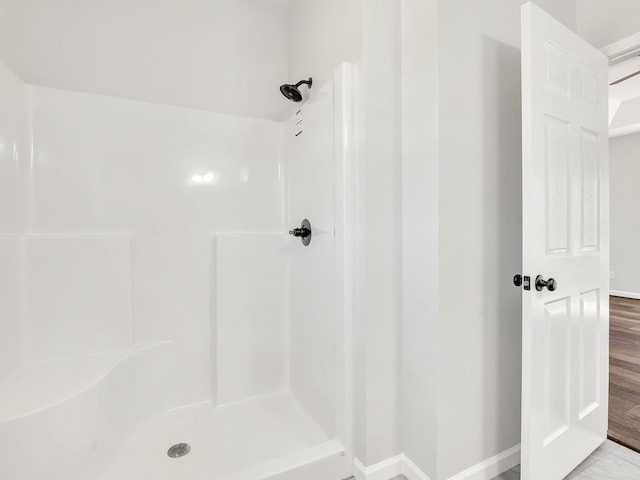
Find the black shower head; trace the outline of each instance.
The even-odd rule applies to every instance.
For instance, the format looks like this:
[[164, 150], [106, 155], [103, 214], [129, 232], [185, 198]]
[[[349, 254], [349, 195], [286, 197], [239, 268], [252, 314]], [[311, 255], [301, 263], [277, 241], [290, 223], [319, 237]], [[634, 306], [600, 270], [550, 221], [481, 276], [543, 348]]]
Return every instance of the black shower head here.
[[311, 77], [307, 80], [300, 80], [297, 84], [293, 85], [289, 84], [284, 84], [280, 86], [280, 90], [283, 95], [288, 99], [294, 102], [298, 102], [302, 101], [303, 97], [301, 91], [300, 93], [299, 87], [304, 84], [308, 85], [308, 89], [312, 87], [312, 79]]

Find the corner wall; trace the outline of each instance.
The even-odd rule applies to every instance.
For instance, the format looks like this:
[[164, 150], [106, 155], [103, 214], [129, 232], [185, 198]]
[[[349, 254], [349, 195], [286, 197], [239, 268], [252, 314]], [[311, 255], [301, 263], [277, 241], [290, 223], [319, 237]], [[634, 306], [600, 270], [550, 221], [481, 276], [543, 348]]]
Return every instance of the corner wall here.
[[440, 154], [440, 210], [439, 339], [438, 480], [451, 477], [520, 443], [521, 310], [520, 292], [511, 286], [511, 278], [521, 267], [521, 127], [520, 92], [520, 3], [500, 0], [480, 3], [472, 0], [447, 0], [439, 2]]
[[365, 442], [356, 445], [356, 457], [366, 465], [373, 465], [400, 453], [398, 420], [399, 356], [402, 307], [401, 303], [402, 247], [402, 211], [400, 79], [401, 28], [400, 9], [396, 2], [366, 0], [363, 4], [363, 47], [358, 107], [360, 175], [358, 226], [359, 239], [356, 272], [357, 279], [355, 333], [358, 338], [356, 348], [360, 347], [364, 404], [355, 427], [366, 432]]
[[400, 449], [432, 479], [436, 479], [437, 449], [437, 389], [440, 364], [438, 358], [438, 278], [439, 262], [438, 211], [439, 207], [438, 158], [439, 137], [438, 22], [438, 0], [402, 0], [402, 164], [403, 272], [402, 276], [403, 294], [402, 337], [400, 371]]

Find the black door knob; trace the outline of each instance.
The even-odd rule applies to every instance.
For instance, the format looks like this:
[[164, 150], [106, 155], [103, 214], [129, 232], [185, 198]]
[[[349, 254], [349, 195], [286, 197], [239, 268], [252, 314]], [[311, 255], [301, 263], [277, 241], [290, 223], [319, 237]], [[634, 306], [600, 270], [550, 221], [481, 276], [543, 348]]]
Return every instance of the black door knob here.
[[555, 279], [553, 278], [549, 278], [548, 280], [544, 280], [544, 278], [540, 275], [539, 274], [536, 278], [535, 286], [537, 291], [542, 291], [545, 287], [550, 291], [555, 291], [557, 288], [557, 283]]
[[520, 287], [522, 284], [522, 275], [520, 274], [515, 274], [513, 278], [513, 282], [516, 287]]

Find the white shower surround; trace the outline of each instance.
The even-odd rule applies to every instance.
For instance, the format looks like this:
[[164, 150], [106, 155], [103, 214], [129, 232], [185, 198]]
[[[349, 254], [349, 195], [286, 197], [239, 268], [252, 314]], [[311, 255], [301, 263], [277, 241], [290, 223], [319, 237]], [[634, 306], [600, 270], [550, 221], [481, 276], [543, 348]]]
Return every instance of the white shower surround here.
[[[3, 145], [0, 169], [14, 189], [8, 192], [15, 208], [0, 211], [0, 261], [6, 268], [0, 282], [12, 294], [1, 323], [7, 333], [0, 381], [0, 449], [11, 454], [0, 460], [0, 474], [19, 480], [50, 478], [112, 480], [149, 474], [142, 462], [158, 457], [154, 478], [169, 478], [186, 469], [192, 478], [257, 479], [342, 478], [351, 473], [351, 255], [353, 128], [352, 66], [343, 64], [330, 84], [313, 90], [315, 95], [304, 107], [307, 126], [302, 137], [291, 137], [291, 121], [286, 124], [24, 85], [3, 66], [0, 94], [18, 102], [0, 116]], [[233, 311], [233, 298], [221, 312], [214, 302], [222, 273], [215, 260], [218, 237], [250, 239], [256, 249], [267, 248], [273, 258], [254, 273], [253, 288], [270, 284], [275, 267], [283, 285], [241, 311]], [[245, 317], [269, 311], [288, 337], [265, 343], [233, 331], [233, 318], [245, 318], [245, 328], [261, 327]], [[336, 269], [325, 268], [323, 279], [307, 276], [309, 292], [296, 277], [296, 264], [315, 252], [335, 258]], [[197, 441], [188, 457], [174, 461], [165, 456], [177, 423], [191, 425]], [[319, 219], [310, 250], [282, 234], [303, 215]], [[246, 338], [245, 362], [239, 356], [221, 357], [218, 321], [231, 325], [229, 341]], [[322, 185], [295, 165], [289, 152], [313, 155], [321, 163], [309, 172], [333, 172]], [[220, 398], [220, 361], [232, 369], [229, 398]], [[287, 281], [315, 307], [304, 316], [304, 305], [288, 294]], [[215, 460], [215, 436], [237, 446]], [[262, 425], [263, 445], [242, 449]], [[306, 343], [324, 332], [326, 344], [292, 345], [292, 337]], [[334, 318], [322, 318], [330, 311], [319, 307], [332, 294]], [[312, 356], [324, 353], [334, 362], [332, 367]], [[292, 138], [312, 151], [291, 149]], [[313, 260], [319, 268], [332, 263], [326, 258]], [[135, 442], [155, 438], [163, 443], [147, 445]], [[279, 371], [272, 368], [274, 355], [279, 357]], [[310, 213], [295, 210], [305, 201]], [[319, 210], [313, 211], [315, 194], [320, 200]], [[305, 188], [290, 185], [295, 176]], [[282, 292], [275, 306], [268, 299]], [[207, 438], [207, 425], [217, 430]], [[296, 329], [297, 318], [308, 324]], [[233, 383], [244, 374], [244, 385]], [[246, 356], [255, 354], [255, 366]]]

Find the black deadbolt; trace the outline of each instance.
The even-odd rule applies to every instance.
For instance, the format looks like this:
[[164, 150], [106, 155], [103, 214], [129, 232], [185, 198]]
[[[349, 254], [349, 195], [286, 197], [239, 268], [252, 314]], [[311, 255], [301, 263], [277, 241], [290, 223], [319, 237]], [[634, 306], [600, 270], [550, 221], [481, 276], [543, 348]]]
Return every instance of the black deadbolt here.
[[523, 276], [520, 274], [516, 274], [513, 278], [513, 282], [516, 287], [518, 287], [522, 286], [524, 290], [528, 290], [527, 291], [531, 289], [530, 277], [528, 276]]

